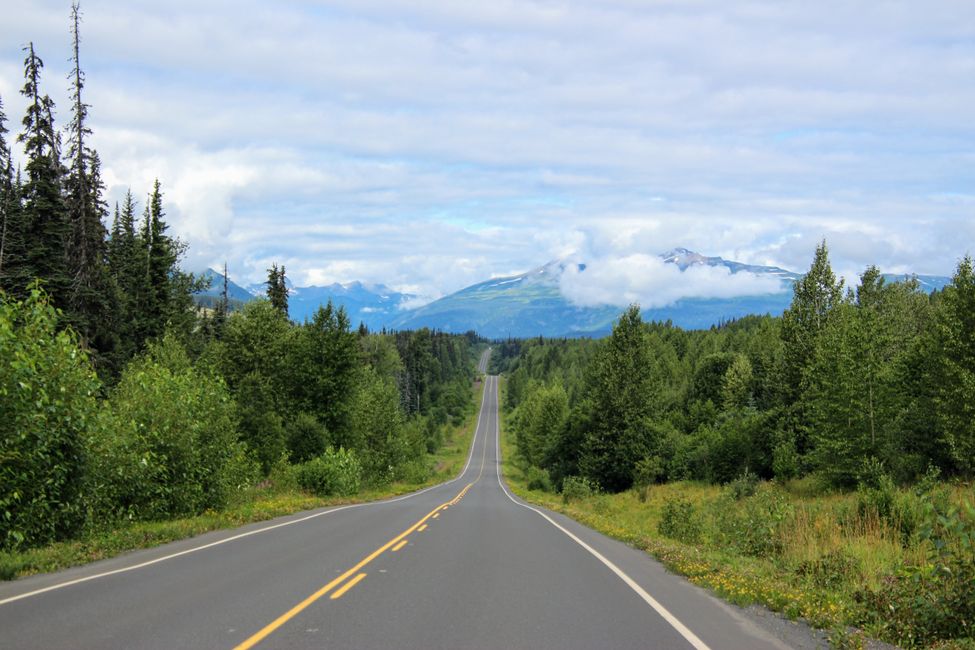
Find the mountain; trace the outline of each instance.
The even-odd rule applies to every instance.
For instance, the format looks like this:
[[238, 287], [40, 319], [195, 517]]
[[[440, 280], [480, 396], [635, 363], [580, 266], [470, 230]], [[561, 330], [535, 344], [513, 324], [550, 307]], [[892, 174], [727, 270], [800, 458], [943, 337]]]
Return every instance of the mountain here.
[[[294, 320], [300, 322], [311, 319], [316, 310], [331, 300], [336, 307], [341, 306], [346, 309], [353, 329], [362, 321], [371, 330], [380, 329], [392, 321], [402, 310], [401, 303], [413, 299], [413, 295], [396, 292], [383, 285], [367, 285], [360, 282], [322, 286], [296, 287], [286, 278], [289, 294], [289, 316]], [[266, 286], [263, 282], [244, 287], [228, 280], [228, 294], [232, 308], [254, 299], [266, 296]], [[209, 307], [221, 296], [223, 279], [222, 274], [212, 269], [207, 269], [201, 275], [211, 278], [211, 288], [194, 296], [199, 304]]]
[[[582, 307], [574, 305], [563, 296], [558, 285], [568, 262], [554, 261], [523, 274], [492, 279], [469, 287], [413, 310], [402, 312], [390, 325], [396, 329], [434, 328], [460, 333], [472, 329], [489, 338], [548, 336], [602, 336], [608, 334], [623, 308], [618, 306]], [[704, 329], [722, 322], [755, 314], [781, 315], [791, 304], [793, 282], [803, 277], [799, 273], [772, 266], [751, 265], [716, 257], [710, 257], [682, 248], [677, 248], [659, 255], [665, 262], [675, 264], [682, 270], [698, 265], [727, 267], [732, 273], [744, 272], [777, 277], [780, 281], [780, 290], [769, 294], [728, 298], [684, 298], [666, 306], [641, 310], [645, 321], [668, 321], [687, 329]], [[922, 288], [928, 292], [945, 287], [951, 278], [936, 276], [916, 276]], [[886, 281], [904, 281], [912, 276], [887, 274]], [[578, 264], [578, 271], [585, 272], [585, 264]]]
[[293, 287], [289, 289], [289, 314], [292, 319], [300, 322], [311, 319], [316, 310], [331, 299], [334, 305], [344, 307], [349, 315], [352, 326], [356, 328], [361, 321], [371, 330], [378, 330], [390, 323], [402, 310], [402, 303], [413, 298], [412, 294], [405, 294], [394, 291], [384, 285], [367, 285], [357, 281], [346, 284], [335, 283], [325, 286]]
[[572, 305], [562, 294], [559, 288], [559, 280], [568, 262], [554, 261], [526, 273], [494, 279], [479, 283], [420, 307], [403, 313], [390, 324], [395, 329], [413, 329], [425, 327], [453, 332], [473, 330], [489, 338], [545, 336], [578, 336], [600, 331], [610, 326], [621, 310], [615, 307], [588, 308]]
[[[196, 274], [199, 278], [201, 276], [210, 279], [210, 285], [208, 289], [197, 294], [199, 296], [207, 296], [218, 298], [222, 295], [223, 285], [223, 274], [213, 269], [207, 269], [201, 273]], [[237, 284], [228, 278], [228, 299], [246, 302], [250, 300], [254, 297], [249, 290]]]
[[[475, 331], [489, 338], [548, 336], [552, 337], [601, 336], [609, 333], [622, 308], [618, 306], [583, 307], [575, 305], [561, 294], [560, 280], [567, 267], [585, 273], [586, 265], [564, 260], [556, 260], [525, 273], [480, 282], [415, 309], [404, 309], [403, 304], [415, 297], [397, 292], [383, 285], [367, 285], [360, 282], [324, 286], [296, 287], [289, 283], [289, 311], [292, 319], [300, 322], [311, 318], [315, 311], [330, 299], [338, 306], [346, 307], [353, 328], [363, 321], [370, 330], [429, 328], [452, 332]], [[686, 329], [704, 329], [722, 322], [754, 314], [781, 315], [791, 303], [793, 282], [803, 277], [799, 273], [772, 266], [751, 265], [704, 255], [678, 247], [659, 255], [666, 263], [675, 264], [683, 271], [694, 266], [726, 267], [732, 273], [747, 273], [772, 276], [779, 280], [779, 291], [769, 294], [728, 298], [685, 298], [663, 307], [642, 310], [644, 320], [669, 321]], [[230, 299], [246, 301], [264, 295], [265, 284], [256, 284], [246, 288], [230, 282]], [[950, 277], [916, 276], [922, 289], [929, 292], [941, 289], [950, 282]], [[207, 270], [213, 280], [210, 290], [197, 297], [201, 302], [219, 296], [223, 276], [212, 270]], [[903, 281], [915, 276], [884, 274], [888, 282]]]

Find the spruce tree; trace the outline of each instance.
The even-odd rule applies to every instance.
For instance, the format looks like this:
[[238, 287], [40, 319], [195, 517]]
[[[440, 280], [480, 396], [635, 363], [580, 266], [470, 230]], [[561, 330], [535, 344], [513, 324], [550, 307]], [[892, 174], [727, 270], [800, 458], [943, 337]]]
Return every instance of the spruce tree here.
[[803, 370], [807, 366], [814, 351], [818, 337], [825, 327], [829, 315], [834, 307], [842, 301], [843, 280], [837, 280], [830, 266], [826, 244], [824, 240], [816, 249], [814, 261], [809, 271], [795, 283], [793, 299], [790, 308], [783, 314], [782, 335], [784, 346], [783, 390], [786, 403], [793, 403], [798, 396]]
[[936, 329], [941, 346], [938, 360], [937, 385], [935, 392], [935, 409], [944, 440], [957, 470], [967, 477], [975, 476], [975, 270], [971, 256], [966, 256], [959, 264], [950, 285], [945, 288]]
[[636, 463], [651, 455], [655, 450], [656, 442], [651, 420], [655, 406], [654, 385], [652, 374], [655, 364], [638, 306], [632, 305], [620, 318], [592, 361], [587, 382], [586, 398], [590, 401], [593, 413], [598, 414], [586, 435], [579, 466], [585, 476], [609, 491], [617, 492], [631, 487]]
[[282, 313], [286, 318], [288, 315], [288, 292], [286, 284], [285, 268], [283, 264], [279, 270], [275, 263], [268, 270], [267, 295], [272, 305]]
[[3, 271], [8, 228], [11, 228], [11, 201], [13, 193], [12, 159], [11, 152], [6, 140], [6, 135], [8, 131], [6, 127], [6, 116], [3, 110], [2, 97], [0, 97], [0, 289], [4, 288]]
[[36, 55], [32, 43], [23, 49], [28, 53], [25, 62], [25, 84], [20, 93], [28, 99], [28, 109], [22, 122], [23, 130], [17, 141], [24, 143], [27, 162], [27, 178], [22, 190], [24, 206], [24, 236], [28, 243], [22, 275], [41, 278], [45, 284], [45, 289], [55, 306], [65, 308], [71, 280], [67, 262], [66, 248], [70, 239], [71, 230], [61, 193], [63, 170], [60, 160], [60, 140], [53, 123], [53, 101], [46, 95], [41, 95], [39, 84], [43, 61]]
[[68, 130], [69, 137], [67, 150], [68, 172], [65, 182], [67, 215], [71, 228], [71, 244], [68, 250], [71, 279], [67, 313], [69, 323], [79, 332], [82, 343], [95, 350], [96, 365], [115, 347], [115, 335], [111, 321], [115, 311], [115, 291], [107, 264], [107, 233], [102, 221], [108, 212], [102, 196], [104, 189], [100, 174], [100, 161], [96, 152], [89, 148], [86, 140], [91, 132], [86, 122], [89, 106], [83, 102], [84, 74], [80, 66], [79, 8], [76, 2], [72, 7], [72, 56], [73, 68], [69, 77], [72, 84], [71, 94], [73, 115]]
[[228, 287], [229, 283], [227, 265], [224, 261], [222, 277], [222, 285], [220, 299], [217, 303], [214, 310], [213, 323], [214, 335], [218, 338], [222, 338], [224, 328], [229, 311], [229, 292]]

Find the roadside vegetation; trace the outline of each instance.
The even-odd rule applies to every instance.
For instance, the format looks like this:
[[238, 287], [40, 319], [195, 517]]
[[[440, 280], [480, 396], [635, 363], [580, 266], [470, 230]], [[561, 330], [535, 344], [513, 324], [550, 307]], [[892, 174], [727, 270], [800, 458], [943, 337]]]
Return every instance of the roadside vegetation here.
[[495, 346], [491, 370], [506, 373], [504, 403], [510, 477], [521, 494], [649, 551], [667, 565], [738, 603], [757, 602], [836, 631], [837, 645], [853, 644], [860, 633], [907, 647], [973, 647], [975, 616], [975, 428], [975, 278], [970, 257], [961, 261], [949, 287], [929, 297], [914, 282], [886, 284], [874, 268], [867, 269], [854, 289], [847, 291], [833, 275], [823, 243], [807, 275], [797, 283], [792, 306], [782, 318], [751, 317], [706, 331], [686, 332], [665, 323], [643, 323], [637, 306], [623, 314], [609, 338], [599, 341], [543, 340], [507, 341]]
[[78, 5], [72, 11], [71, 119], [63, 131], [55, 126], [55, 105], [42, 88], [43, 62], [31, 44], [25, 47], [23, 94], [28, 105], [16, 142], [23, 144], [23, 169], [15, 167], [0, 97], [0, 576], [6, 578], [60, 567], [183, 536], [335, 502], [384, 496], [414, 489], [453, 472], [467, 449], [462, 431], [475, 411], [471, 387], [481, 342], [475, 334], [451, 335], [424, 329], [411, 332], [370, 332], [329, 303], [300, 325], [289, 320], [285, 267], [268, 268], [267, 297], [232, 312], [226, 291], [209, 309], [196, 308], [192, 297], [204, 284], [179, 266], [187, 245], [168, 235], [162, 183], [155, 181], [141, 214], [131, 191], [110, 217], [98, 153], [91, 148], [80, 56]]

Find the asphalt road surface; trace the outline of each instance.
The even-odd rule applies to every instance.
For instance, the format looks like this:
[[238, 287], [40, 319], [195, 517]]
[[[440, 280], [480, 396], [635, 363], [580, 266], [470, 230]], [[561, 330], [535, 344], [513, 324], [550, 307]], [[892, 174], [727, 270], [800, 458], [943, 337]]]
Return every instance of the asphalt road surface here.
[[499, 468], [497, 377], [484, 378], [484, 400], [467, 466], [457, 479], [411, 495], [374, 503], [318, 510], [228, 531], [222, 531], [66, 571], [0, 584], [0, 648], [421, 648], [554, 648], [727, 648], [755, 650], [786, 647], [746, 617], [680, 578], [668, 574], [643, 553], [609, 539], [558, 514], [531, 507], [514, 497], [503, 484]]

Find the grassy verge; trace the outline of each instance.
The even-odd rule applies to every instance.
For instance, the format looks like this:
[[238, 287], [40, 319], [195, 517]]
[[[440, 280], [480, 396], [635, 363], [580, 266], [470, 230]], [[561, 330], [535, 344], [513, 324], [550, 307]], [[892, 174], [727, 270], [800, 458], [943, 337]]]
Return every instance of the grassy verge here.
[[[781, 485], [762, 483], [750, 486], [748, 495], [734, 494], [734, 488], [683, 482], [632, 490], [618, 494], [593, 494], [566, 501], [561, 494], [528, 489], [527, 470], [517, 459], [513, 437], [503, 425], [501, 442], [505, 477], [514, 492], [526, 500], [567, 515], [592, 528], [649, 553], [674, 572], [738, 605], [760, 604], [794, 619], [803, 619], [815, 627], [834, 631], [832, 639], [837, 647], [861, 647], [867, 636], [910, 647], [973, 648], [971, 620], [957, 610], [971, 607], [975, 586], [958, 586], [936, 577], [931, 552], [940, 542], [926, 538], [920, 512], [912, 523], [912, 509], [926, 502], [909, 490], [893, 490], [885, 516], [883, 495], [859, 492], [840, 494], [825, 493], [809, 479]], [[940, 541], [957, 550], [947, 568], [970, 570], [972, 549], [964, 539], [975, 529], [971, 514], [964, 515], [964, 502], [975, 503], [973, 486], [939, 483], [930, 488], [942, 502], [940, 511], [958, 512], [968, 531]], [[935, 619], [942, 628], [932, 628]]]
[[430, 476], [424, 483], [396, 483], [366, 489], [353, 497], [336, 497], [322, 498], [309, 495], [291, 486], [275, 486], [273, 479], [267, 487], [255, 488], [241, 494], [231, 506], [220, 512], [207, 512], [196, 517], [154, 522], [137, 522], [108, 530], [93, 532], [81, 538], [18, 552], [0, 552], [0, 579], [9, 580], [38, 573], [51, 572], [108, 558], [134, 550], [148, 548], [217, 530], [232, 528], [320, 507], [372, 501], [400, 495], [437, 484], [458, 474], [467, 458], [483, 396], [482, 384], [479, 379], [472, 387], [473, 407], [462, 424], [447, 432], [444, 445], [427, 460], [434, 466]]

